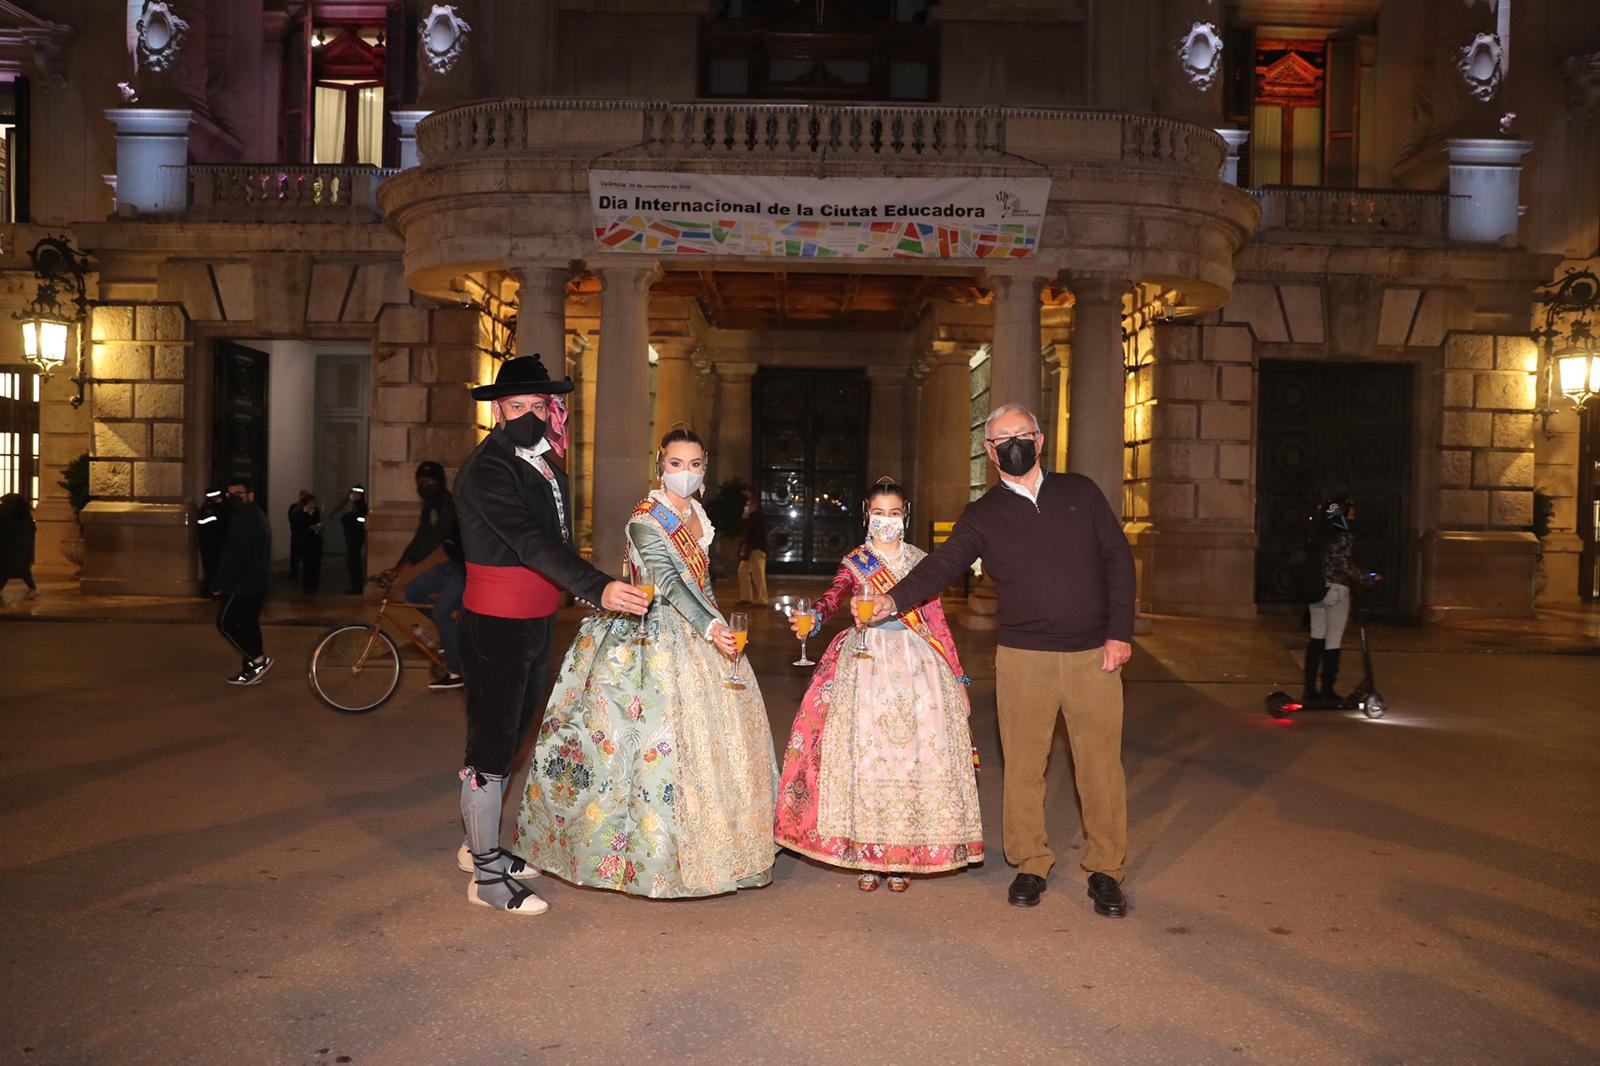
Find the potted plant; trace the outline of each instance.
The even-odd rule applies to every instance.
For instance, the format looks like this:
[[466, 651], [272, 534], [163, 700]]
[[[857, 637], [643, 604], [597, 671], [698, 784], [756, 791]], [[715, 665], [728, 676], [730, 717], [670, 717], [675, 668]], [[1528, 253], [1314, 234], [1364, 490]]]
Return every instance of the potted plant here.
[[85, 556], [84, 542], [81, 525], [81, 511], [91, 500], [89, 473], [89, 454], [82, 453], [63, 468], [62, 477], [56, 484], [66, 492], [77, 523], [75, 533], [60, 540], [60, 551], [65, 559], [81, 570]]
[[718, 546], [714, 560], [716, 576], [724, 576], [737, 571], [738, 543], [743, 533], [745, 521], [744, 510], [750, 495], [750, 487], [740, 479], [735, 478], [722, 482], [704, 504], [707, 515], [718, 532]]

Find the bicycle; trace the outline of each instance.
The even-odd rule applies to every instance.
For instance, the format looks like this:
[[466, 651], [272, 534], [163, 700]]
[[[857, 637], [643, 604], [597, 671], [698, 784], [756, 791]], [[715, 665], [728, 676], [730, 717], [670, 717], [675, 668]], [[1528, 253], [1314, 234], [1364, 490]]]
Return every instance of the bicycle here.
[[[386, 616], [394, 609], [422, 610], [432, 605], [391, 601], [389, 594], [393, 580], [374, 575], [367, 582], [378, 585], [384, 593], [371, 624], [353, 622], [331, 628], [314, 644], [308, 660], [307, 678], [314, 695], [329, 708], [343, 714], [365, 714], [379, 709], [398, 689], [404, 667], [400, 647], [385, 627]], [[416, 628], [399, 630], [438, 670], [446, 669], [442, 650], [427, 641]], [[391, 617], [387, 619], [391, 627], [397, 625]]]

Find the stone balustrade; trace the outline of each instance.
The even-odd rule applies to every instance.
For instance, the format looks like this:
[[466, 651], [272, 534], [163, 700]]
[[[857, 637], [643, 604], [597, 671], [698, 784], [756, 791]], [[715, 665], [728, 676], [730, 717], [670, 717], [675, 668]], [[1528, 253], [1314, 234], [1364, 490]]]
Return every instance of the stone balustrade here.
[[591, 156], [597, 151], [632, 153], [630, 158], [680, 163], [767, 159], [779, 162], [886, 164], [1024, 167], [1114, 163], [1216, 178], [1227, 150], [1216, 132], [1178, 120], [1110, 111], [1002, 108], [718, 102], [676, 103], [619, 100], [509, 99], [475, 104], [433, 114], [418, 124], [418, 144], [424, 166], [437, 166], [505, 155]]
[[1264, 209], [1255, 235], [1259, 240], [1309, 239], [1316, 243], [1412, 243], [1427, 244], [1447, 242], [1451, 195], [1441, 192], [1272, 186], [1252, 190]]
[[262, 164], [258, 165], [194, 165], [164, 167], [164, 176], [170, 187], [166, 203], [181, 206], [181, 218], [186, 221], [217, 222], [271, 222], [359, 224], [382, 220], [376, 197], [377, 186], [397, 170], [360, 166]]

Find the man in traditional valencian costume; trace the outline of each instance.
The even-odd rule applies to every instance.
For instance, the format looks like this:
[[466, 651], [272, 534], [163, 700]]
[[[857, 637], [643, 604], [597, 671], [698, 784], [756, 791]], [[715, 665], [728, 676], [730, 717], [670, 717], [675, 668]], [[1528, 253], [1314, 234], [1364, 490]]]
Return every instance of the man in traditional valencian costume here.
[[461, 466], [455, 482], [455, 501], [468, 575], [460, 622], [461, 661], [466, 684], [468, 729], [460, 798], [466, 841], [457, 864], [474, 875], [467, 896], [474, 903], [518, 914], [541, 914], [548, 905], [520, 882], [539, 876], [522, 860], [499, 847], [503, 779], [536, 717], [547, 669], [554, 619], [564, 589], [590, 605], [639, 616], [650, 602], [643, 592], [596, 569], [580, 557], [572, 542], [571, 501], [566, 474], [549, 457], [564, 455], [566, 410], [560, 396], [574, 389], [571, 380], [552, 381], [537, 354], [505, 361], [493, 384], [472, 389], [473, 399], [492, 402], [496, 426]]

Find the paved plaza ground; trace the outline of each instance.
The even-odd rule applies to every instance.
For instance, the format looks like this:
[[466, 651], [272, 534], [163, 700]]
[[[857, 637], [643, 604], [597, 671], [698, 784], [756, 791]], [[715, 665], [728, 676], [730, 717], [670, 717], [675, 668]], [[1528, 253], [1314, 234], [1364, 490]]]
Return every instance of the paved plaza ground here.
[[[650, 902], [539, 881], [550, 913], [520, 920], [469, 906], [454, 861], [462, 698], [430, 694], [414, 668], [396, 699], [370, 717], [338, 717], [311, 699], [302, 671], [315, 625], [271, 624], [267, 641], [280, 662], [259, 688], [223, 685], [235, 663], [196, 602], [93, 601], [58, 592], [0, 619], [0, 1062], [170, 1064], [650, 1063], [1586, 1063], [1600, 1061], [1600, 674], [1593, 612], [1533, 625], [1378, 630], [1377, 670], [1393, 711], [1381, 723], [1333, 713], [1278, 723], [1262, 713], [1261, 696], [1297, 676], [1292, 625], [1156, 619], [1128, 671], [1125, 757], [1130, 795], [1129, 918], [1096, 918], [1075, 864], [1078, 822], [1064, 750], [1051, 767], [1050, 832], [1063, 859], [1034, 911], [1006, 906], [991, 639], [966, 634], [989, 863], [972, 871], [918, 881], [905, 896], [858, 893], [852, 876], [782, 854], [770, 888], [706, 901]], [[806, 680], [779, 617], [764, 614], [751, 641], [776, 740], [784, 737]], [[273, 618], [304, 623], [353, 612], [354, 600], [326, 596], [313, 610], [285, 598]]]

